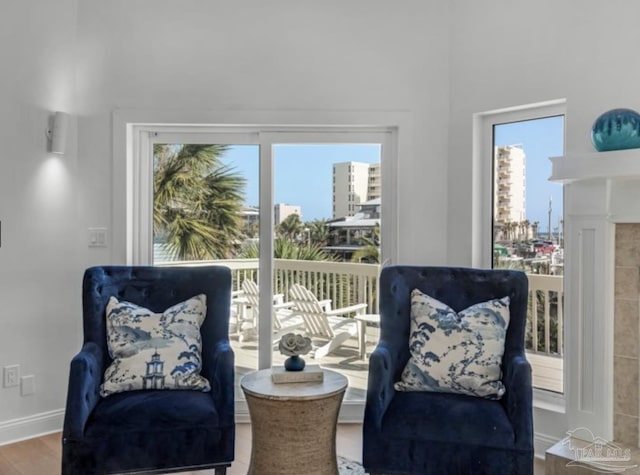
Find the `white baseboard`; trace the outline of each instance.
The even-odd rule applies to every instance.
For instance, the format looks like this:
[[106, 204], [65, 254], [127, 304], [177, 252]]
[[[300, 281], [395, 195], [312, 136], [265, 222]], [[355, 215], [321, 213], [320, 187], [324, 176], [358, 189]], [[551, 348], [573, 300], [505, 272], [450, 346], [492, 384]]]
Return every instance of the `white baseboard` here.
[[51, 411], [37, 414], [26, 417], [4, 421], [0, 421], [0, 445], [4, 445], [44, 435], [62, 430], [64, 414], [64, 409]]
[[250, 423], [250, 417], [246, 400], [240, 400], [242, 401], [235, 400], [235, 423]]
[[547, 450], [557, 443], [560, 439], [548, 435], [539, 433], [534, 433], [534, 453], [535, 457], [544, 460], [545, 456]]
[[338, 421], [341, 423], [363, 423], [364, 417], [364, 402], [347, 401], [343, 401], [341, 406]]

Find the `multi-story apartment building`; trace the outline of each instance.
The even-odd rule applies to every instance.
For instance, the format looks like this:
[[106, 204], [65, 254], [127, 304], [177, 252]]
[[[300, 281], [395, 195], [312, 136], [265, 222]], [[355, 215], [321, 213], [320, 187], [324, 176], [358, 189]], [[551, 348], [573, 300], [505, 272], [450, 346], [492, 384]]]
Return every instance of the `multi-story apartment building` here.
[[374, 164], [370, 164], [368, 172], [369, 173], [368, 180], [368, 188], [367, 201], [374, 200], [381, 198], [381, 189], [382, 185], [381, 178], [381, 168], [379, 163]]
[[494, 222], [500, 227], [506, 223], [520, 223], [526, 220], [526, 201], [525, 154], [521, 145], [497, 146], [494, 152]]
[[360, 204], [373, 199], [380, 198], [381, 183], [380, 174], [380, 168], [379, 164], [371, 164], [352, 161], [348, 162], [335, 163], [333, 166], [333, 219], [349, 216], [353, 216], [360, 208]]
[[274, 205], [274, 225], [278, 225], [287, 218], [290, 214], [297, 214], [302, 220], [302, 215], [301, 206], [297, 205], [291, 205], [283, 203], [279, 203]]

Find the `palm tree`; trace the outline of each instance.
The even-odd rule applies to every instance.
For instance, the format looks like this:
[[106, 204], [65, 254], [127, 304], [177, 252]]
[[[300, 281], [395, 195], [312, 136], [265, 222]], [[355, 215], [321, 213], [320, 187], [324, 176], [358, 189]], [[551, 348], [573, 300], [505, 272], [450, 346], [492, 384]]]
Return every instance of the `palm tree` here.
[[286, 238], [290, 240], [294, 240], [300, 234], [302, 230], [302, 223], [299, 214], [290, 214], [281, 222], [277, 226], [277, 233], [282, 237]]
[[526, 219], [522, 221], [523, 231], [523, 236], [521, 240], [528, 241], [529, 239], [531, 225], [530, 220]]
[[517, 232], [516, 238], [519, 242], [520, 241], [524, 240], [524, 236], [526, 235], [526, 230], [528, 225], [526, 220], [522, 220], [515, 223], [516, 225], [516, 234]]
[[538, 237], [538, 233], [539, 221], [534, 221], [532, 224], [532, 229], [533, 239], [535, 239]]
[[351, 258], [351, 262], [359, 262], [380, 263], [380, 251], [379, 247], [380, 227], [378, 223], [373, 228], [371, 237], [364, 237], [358, 238], [363, 247], [354, 252]]
[[310, 222], [306, 223], [306, 227], [310, 230], [310, 240], [315, 243], [321, 246], [325, 246], [329, 242], [330, 232], [328, 225], [327, 227], [326, 219], [317, 219]]
[[242, 224], [240, 214], [243, 198], [245, 180], [220, 162], [220, 158], [228, 148], [222, 145], [203, 145], [199, 144], [179, 145], [155, 144], [154, 149], [154, 168], [153, 225], [154, 237], [164, 242], [166, 251], [175, 258], [183, 260], [198, 260], [224, 258], [229, 257], [234, 245], [241, 237]]
[[514, 229], [515, 225], [515, 223], [510, 221], [505, 221], [504, 224], [503, 228], [505, 232], [506, 240], [511, 241], [512, 239], [512, 233]]
[[501, 221], [501, 240], [508, 240], [509, 222], [507, 221]]

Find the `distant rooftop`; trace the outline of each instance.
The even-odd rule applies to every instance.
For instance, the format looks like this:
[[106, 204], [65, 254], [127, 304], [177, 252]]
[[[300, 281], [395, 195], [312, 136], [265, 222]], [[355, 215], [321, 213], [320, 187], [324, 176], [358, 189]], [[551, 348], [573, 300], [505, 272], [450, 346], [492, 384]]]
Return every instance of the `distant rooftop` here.
[[357, 214], [352, 217], [342, 218], [339, 220], [327, 222], [327, 226], [332, 227], [339, 228], [343, 228], [352, 227], [356, 228], [373, 227], [377, 224], [379, 225], [381, 221], [380, 219], [367, 218], [363, 218]]

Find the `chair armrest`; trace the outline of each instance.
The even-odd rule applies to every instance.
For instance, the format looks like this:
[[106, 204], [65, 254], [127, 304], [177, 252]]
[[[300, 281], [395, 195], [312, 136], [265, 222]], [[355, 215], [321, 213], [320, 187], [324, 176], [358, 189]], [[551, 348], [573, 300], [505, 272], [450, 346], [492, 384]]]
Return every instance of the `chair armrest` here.
[[95, 342], [86, 342], [78, 354], [74, 356], [70, 364], [70, 369], [63, 433], [63, 439], [78, 439], [83, 437], [85, 424], [100, 398], [99, 390], [103, 375], [103, 366], [104, 357], [102, 349]]
[[325, 312], [326, 311], [331, 311], [331, 307], [332, 299], [324, 299], [319, 301], [318, 302]]
[[383, 417], [395, 393], [393, 377], [394, 373], [394, 369], [392, 363], [391, 353], [384, 343], [380, 342], [371, 354], [369, 361], [369, 365], [368, 388], [366, 397], [365, 414], [364, 418], [366, 426], [380, 429]]
[[221, 340], [215, 345], [207, 349], [208, 351], [203, 350], [203, 361], [206, 360], [209, 364], [203, 367], [202, 375], [210, 382], [211, 388], [211, 394], [220, 417], [221, 425], [229, 426], [234, 424], [234, 414], [235, 409], [234, 402], [234, 354], [228, 340]]
[[249, 303], [248, 299], [243, 295], [239, 295], [233, 298], [232, 298], [230, 303], [233, 305], [245, 305]]
[[295, 306], [294, 302], [281, 302], [273, 305], [273, 308], [276, 310], [286, 309], [290, 309], [294, 307]]
[[355, 312], [362, 313], [359, 311], [366, 309], [367, 305], [368, 304], [363, 303], [355, 304], [350, 306], [332, 310], [325, 313], [329, 316], [342, 315], [349, 313]]
[[503, 380], [506, 390], [502, 400], [504, 406], [508, 416], [513, 426], [516, 440], [516, 446], [529, 449], [533, 446], [532, 388], [531, 367], [524, 354], [520, 353], [512, 355], [509, 359], [505, 358], [505, 372]]

